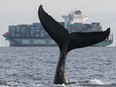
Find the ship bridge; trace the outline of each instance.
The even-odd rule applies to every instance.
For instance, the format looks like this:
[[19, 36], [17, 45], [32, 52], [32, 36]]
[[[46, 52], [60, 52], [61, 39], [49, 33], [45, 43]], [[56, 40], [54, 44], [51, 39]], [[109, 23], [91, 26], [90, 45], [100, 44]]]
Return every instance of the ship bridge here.
[[76, 10], [72, 12], [67, 15], [61, 16], [64, 18], [65, 22], [65, 28], [67, 28], [67, 25], [77, 23], [82, 23], [87, 22], [85, 21], [89, 18], [88, 17], [83, 15], [81, 11], [77, 10]]

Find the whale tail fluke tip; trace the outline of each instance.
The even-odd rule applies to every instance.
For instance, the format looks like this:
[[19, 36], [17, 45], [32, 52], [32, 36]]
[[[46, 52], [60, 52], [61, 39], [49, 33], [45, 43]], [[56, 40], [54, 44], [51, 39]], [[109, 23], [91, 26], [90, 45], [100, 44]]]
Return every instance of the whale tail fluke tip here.
[[107, 30], [108, 33], [110, 33], [110, 26]]
[[42, 8], [43, 8], [43, 5], [41, 3], [39, 7]]

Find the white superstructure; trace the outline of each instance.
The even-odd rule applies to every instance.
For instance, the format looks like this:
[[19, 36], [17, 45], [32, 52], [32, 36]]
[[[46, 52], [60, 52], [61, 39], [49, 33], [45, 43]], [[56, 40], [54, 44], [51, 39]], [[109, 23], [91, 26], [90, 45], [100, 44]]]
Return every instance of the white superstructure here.
[[82, 12], [78, 10], [79, 11], [74, 11], [70, 13], [67, 15], [61, 16], [64, 18], [65, 22], [65, 27], [66, 29], [68, 24], [80, 23], [84, 23], [88, 18], [87, 16], [82, 15]]

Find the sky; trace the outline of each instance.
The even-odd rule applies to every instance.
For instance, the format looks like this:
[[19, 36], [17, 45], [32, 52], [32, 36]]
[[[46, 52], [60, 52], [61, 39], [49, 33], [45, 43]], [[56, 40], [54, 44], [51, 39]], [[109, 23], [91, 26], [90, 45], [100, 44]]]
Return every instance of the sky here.
[[110, 46], [116, 46], [116, 0], [0, 0], [0, 47], [4, 47], [8, 45], [8, 43], [2, 35], [6, 32], [8, 32], [8, 27], [9, 25], [26, 24], [31, 24], [34, 22], [39, 22], [38, 15], [38, 9], [41, 4], [43, 5], [43, 7], [47, 13], [49, 13], [55, 20], [60, 21], [64, 21], [62, 17], [62, 15], [66, 15], [70, 12], [76, 10], [81, 10], [85, 16], [88, 16], [89, 18], [87, 22], [89, 23], [94, 22], [100, 22], [102, 27], [103, 27], [103, 30], [105, 30], [110, 27], [111, 29], [111, 33], [113, 33], [113, 44]]

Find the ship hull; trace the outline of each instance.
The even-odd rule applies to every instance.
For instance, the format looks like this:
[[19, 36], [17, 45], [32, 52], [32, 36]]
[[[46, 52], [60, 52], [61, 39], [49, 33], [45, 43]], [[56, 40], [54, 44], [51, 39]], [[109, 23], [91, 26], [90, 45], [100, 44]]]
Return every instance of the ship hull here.
[[[9, 40], [9, 45], [12, 47], [16, 46], [20, 47], [23, 46], [21, 47], [26, 46], [57, 46], [57, 44], [51, 39], [47, 39], [33, 38], [27, 38], [29, 39], [25, 38], [11, 38], [13, 39], [7, 38], [8, 42]], [[107, 40], [104, 41], [97, 44], [93, 45], [93, 47], [104, 47], [113, 43], [111, 42], [113, 41]]]
[[104, 47], [109, 45], [113, 43], [110, 39], [110, 41], [105, 41], [107, 40], [104, 41], [97, 44], [93, 45], [93, 47]]
[[7, 38], [8, 42], [9, 40], [9, 45], [12, 46], [57, 46], [57, 44], [51, 39], [44, 39], [40, 38], [42, 39], [38, 38], [40, 39], [36, 38], [11, 38], [13, 39]]

